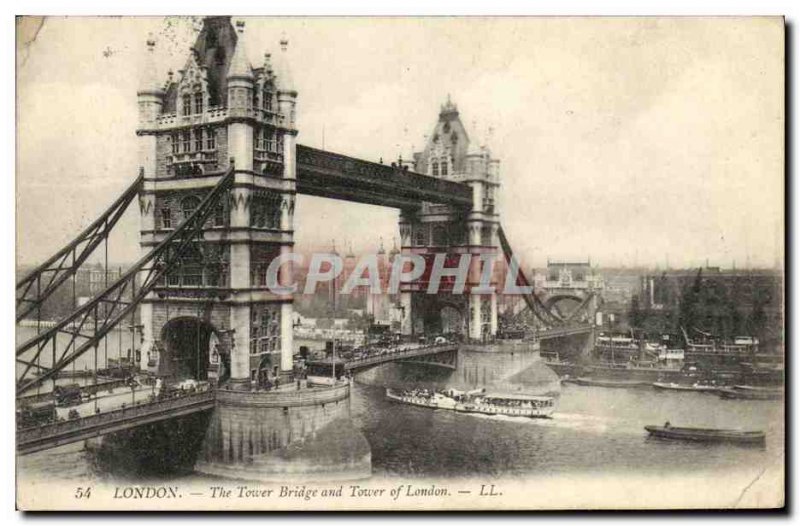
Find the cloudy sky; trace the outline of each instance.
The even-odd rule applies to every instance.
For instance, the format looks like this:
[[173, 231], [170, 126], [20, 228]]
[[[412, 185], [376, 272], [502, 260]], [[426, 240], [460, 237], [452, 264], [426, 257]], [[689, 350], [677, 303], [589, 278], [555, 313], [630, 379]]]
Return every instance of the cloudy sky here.
[[[247, 18], [246, 45], [251, 62], [261, 65], [264, 52], [277, 53], [281, 36], [288, 36], [290, 57], [298, 93], [299, 143], [334, 151], [373, 160], [389, 160], [421, 148], [449, 93], [473, 139], [486, 142], [501, 162], [502, 221], [511, 242], [527, 264], [541, 265], [548, 259], [587, 258], [601, 265], [637, 264], [681, 266], [704, 264], [773, 265], [783, 233], [783, 28], [781, 19], [483, 18]], [[86, 226], [136, 175], [137, 79], [148, 32], [157, 36], [160, 79], [181, 67], [194, 37], [191, 20], [155, 18], [47, 18], [31, 43], [25, 39], [37, 25], [27, 19], [18, 35], [17, 251], [19, 263], [39, 262]], [[381, 239], [397, 238], [397, 211], [302, 196], [295, 217], [299, 250], [331, 241], [352, 243], [356, 251], [374, 248]], [[111, 261], [128, 261], [136, 258], [138, 211], [133, 207], [110, 243]]]

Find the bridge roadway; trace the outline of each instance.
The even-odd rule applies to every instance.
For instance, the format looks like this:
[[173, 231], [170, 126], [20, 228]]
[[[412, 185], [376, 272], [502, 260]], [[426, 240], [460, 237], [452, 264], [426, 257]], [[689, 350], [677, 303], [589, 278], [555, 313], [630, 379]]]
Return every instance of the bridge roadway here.
[[373, 355], [347, 361], [344, 367], [348, 371], [353, 371], [386, 363], [393, 361], [415, 358], [449, 352], [457, 351], [459, 346], [457, 343], [446, 343], [444, 344], [435, 344], [423, 345], [407, 348], [402, 348], [395, 350], [384, 350], [380, 353], [373, 354]]
[[537, 331], [537, 338], [540, 340], [547, 340], [576, 335], [587, 334], [591, 332], [594, 327], [590, 324], [584, 324], [582, 325], [570, 325], [546, 329]]
[[16, 437], [18, 454], [24, 455], [111, 433], [128, 429], [141, 425], [212, 409], [215, 404], [215, 391], [210, 390], [186, 394], [175, 397], [135, 405], [86, 417], [17, 430]]
[[[212, 388], [201, 392], [183, 394], [176, 397], [142, 403], [85, 417], [42, 425], [18, 430], [16, 434], [18, 454], [24, 455], [92, 438], [142, 425], [212, 409], [216, 402], [215, 392]], [[387, 350], [360, 358], [349, 360], [345, 365], [345, 370], [354, 371], [394, 361], [407, 360], [457, 351], [460, 344], [447, 342], [443, 344], [432, 344], [398, 348], [397, 350]], [[553, 338], [586, 333], [591, 330], [591, 325], [551, 329], [539, 332], [539, 339]], [[446, 366], [451, 366], [451, 362], [442, 362]]]

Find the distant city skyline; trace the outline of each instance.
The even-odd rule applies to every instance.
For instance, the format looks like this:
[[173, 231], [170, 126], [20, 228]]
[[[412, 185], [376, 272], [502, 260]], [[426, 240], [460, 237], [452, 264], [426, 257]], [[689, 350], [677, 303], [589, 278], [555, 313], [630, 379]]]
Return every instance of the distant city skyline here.
[[[783, 40], [768, 18], [741, 31], [738, 19], [561, 19], [555, 18], [427, 20], [423, 25], [412, 19], [247, 19], [246, 43], [251, 63], [260, 64], [265, 52], [277, 52], [277, 42], [285, 33], [298, 92], [299, 143], [386, 163], [421, 147], [448, 95], [456, 103], [472, 137], [486, 143], [501, 160], [501, 218], [510, 241], [525, 267], [544, 267], [548, 259], [587, 260], [602, 267], [660, 267], [687, 268], [700, 266], [773, 267], [783, 254]], [[56, 17], [45, 22], [34, 44], [18, 49], [17, 261], [24, 266], [40, 262], [87, 225], [136, 176], [136, 81], [148, 33], [156, 34], [160, 79], [177, 70], [194, 38], [189, 20], [152, 18], [93, 19], [89, 22]], [[324, 247], [332, 239], [351, 240], [355, 251], [375, 250], [381, 236], [388, 251], [397, 231], [397, 210], [298, 196], [295, 219], [298, 251]], [[111, 239], [109, 258], [120, 263], [136, 260], [138, 252], [138, 210], [133, 205]]]

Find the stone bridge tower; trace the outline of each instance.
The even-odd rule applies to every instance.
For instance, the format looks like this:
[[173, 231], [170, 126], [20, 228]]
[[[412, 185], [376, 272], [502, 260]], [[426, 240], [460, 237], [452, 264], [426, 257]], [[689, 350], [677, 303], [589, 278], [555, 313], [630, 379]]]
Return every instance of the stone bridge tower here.
[[[201, 200], [231, 167], [235, 167], [235, 180], [228, 199], [220, 204], [191, 251], [142, 304], [143, 344], [142, 367], [176, 379], [220, 375], [235, 389], [249, 389], [252, 382], [292, 372], [292, 295], [274, 295], [266, 286], [266, 268], [275, 256], [292, 250], [295, 189], [295, 114], [296, 94], [286, 58], [286, 40], [281, 42], [282, 49], [273, 67], [271, 54], [263, 54], [263, 63], [253, 68], [246, 53], [243, 21], [233, 26], [229, 17], [208, 17], [180, 72], [169, 72], [166, 82], [158, 80], [154, 57], [155, 41], [147, 41], [147, 58], [138, 92], [139, 116], [139, 159], [145, 182], [140, 198], [141, 220], [141, 251], [146, 253], [195, 210]], [[281, 280], [289, 283], [291, 267], [283, 266]]]
[[[483, 254], [494, 260], [495, 269], [490, 282], [496, 289], [501, 286], [497, 278], [500, 252], [498, 239], [499, 211], [496, 200], [499, 190], [499, 160], [493, 158], [488, 148], [469, 137], [459, 115], [457, 107], [449, 99], [441, 108], [438, 119], [423, 151], [415, 153], [413, 159], [405, 164], [417, 173], [467, 184], [471, 187], [473, 196], [471, 209], [463, 211], [447, 205], [424, 203], [418, 208], [401, 210], [400, 227], [403, 254], [420, 254], [427, 260], [426, 273], [417, 281], [400, 284], [400, 300], [403, 319], [401, 326], [403, 334], [457, 332], [475, 341], [491, 338], [498, 332], [497, 293], [471, 294], [471, 289], [479, 285], [481, 272], [479, 257]], [[436, 254], [445, 254], [445, 268], [457, 267], [462, 254], [472, 254], [465, 294], [452, 294], [452, 281], [442, 286], [438, 295], [431, 295], [426, 293], [431, 268]]]

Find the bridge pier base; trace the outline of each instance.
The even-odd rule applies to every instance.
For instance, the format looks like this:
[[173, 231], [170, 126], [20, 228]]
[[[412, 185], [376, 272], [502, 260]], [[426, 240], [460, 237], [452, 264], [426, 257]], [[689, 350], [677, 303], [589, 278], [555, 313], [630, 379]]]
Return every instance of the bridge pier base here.
[[365, 478], [371, 476], [371, 450], [365, 438], [353, 425], [350, 419], [349, 383], [333, 387], [259, 392], [248, 392], [221, 390], [217, 392], [217, 404], [208, 427], [201, 452], [195, 465], [195, 470], [210, 475], [240, 479], [269, 481], [342, 480]]

